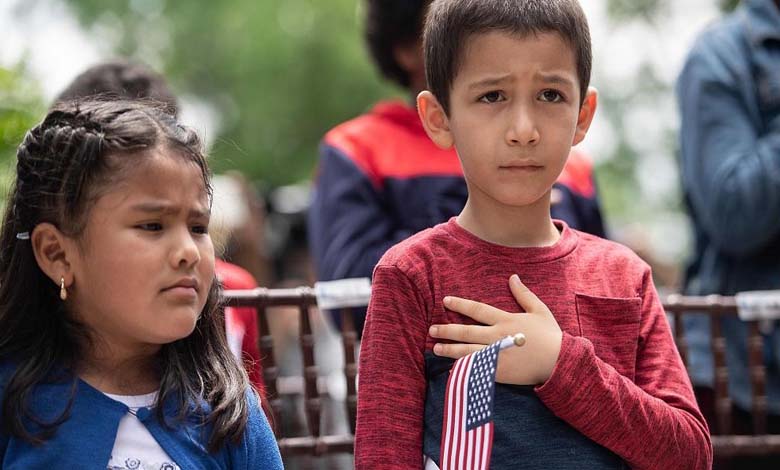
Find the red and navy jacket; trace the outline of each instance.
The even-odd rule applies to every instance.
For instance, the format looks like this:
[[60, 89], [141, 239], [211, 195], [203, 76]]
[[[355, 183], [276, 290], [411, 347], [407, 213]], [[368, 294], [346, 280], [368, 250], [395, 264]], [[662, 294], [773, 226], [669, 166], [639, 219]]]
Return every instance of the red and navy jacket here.
[[[358, 277], [370, 277], [374, 267], [381, 257], [391, 246], [422, 230], [443, 222], [460, 213], [467, 199], [467, 189], [460, 163], [455, 150], [443, 150], [437, 147], [426, 134], [415, 109], [401, 102], [381, 102], [369, 112], [334, 128], [323, 138], [308, 220], [309, 241], [319, 281]], [[601, 237], [605, 235], [590, 158], [574, 149], [554, 189], [552, 217], [566, 221], [569, 226]], [[364, 311], [358, 317], [358, 331], [362, 331]]]

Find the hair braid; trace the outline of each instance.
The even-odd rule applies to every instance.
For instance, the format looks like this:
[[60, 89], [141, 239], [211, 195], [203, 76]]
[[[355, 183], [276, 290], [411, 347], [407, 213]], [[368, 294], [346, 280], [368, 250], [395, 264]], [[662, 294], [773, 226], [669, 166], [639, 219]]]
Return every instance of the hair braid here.
[[83, 113], [78, 107], [71, 112], [54, 111], [42, 123], [28, 132], [17, 153], [17, 183], [14, 201], [17, 227], [18, 231], [29, 231], [40, 222], [48, 222], [69, 233], [78, 233], [80, 226], [77, 212], [84, 195], [90, 175], [103, 150], [105, 135], [100, 126], [91, 121], [90, 112]]

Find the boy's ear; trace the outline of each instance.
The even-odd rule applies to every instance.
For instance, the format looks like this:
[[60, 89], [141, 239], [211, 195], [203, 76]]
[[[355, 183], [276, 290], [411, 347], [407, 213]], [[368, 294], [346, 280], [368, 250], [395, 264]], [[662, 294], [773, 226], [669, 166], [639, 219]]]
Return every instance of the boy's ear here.
[[425, 90], [420, 93], [417, 98], [417, 106], [419, 115], [426, 133], [437, 146], [443, 149], [448, 149], [452, 147], [454, 143], [453, 137], [450, 130], [448, 118], [437, 98], [429, 91]]
[[76, 248], [74, 242], [63, 234], [60, 230], [50, 223], [40, 223], [34, 229], [30, 237], [30, 241], [36, 261], [41, 269], [56, 285], [60, 285], [61, 279], [65, 278], [65, 285], [69, 286], [73, 280], [72, 259], [75, 255], [74, 251]]
[[572, 144], [572, 146], [576, 145], [583, 141], [593, 120], [597, 108], [598, 100], [598, 92], [594, 87], [589, 87], [580, 109], [575, 133]]

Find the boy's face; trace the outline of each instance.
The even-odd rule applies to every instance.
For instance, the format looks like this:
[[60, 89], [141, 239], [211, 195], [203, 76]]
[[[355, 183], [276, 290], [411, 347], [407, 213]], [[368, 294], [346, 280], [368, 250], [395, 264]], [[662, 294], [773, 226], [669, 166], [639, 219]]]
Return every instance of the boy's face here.
[[580, 93], [575, 56], [571, 47], [556, 33], [520, 36], [502, 32], [489, 32], [470, 36], [463, 51], [461, 64], [451, 88], [449, 115], [445, 115], [435, 97], [426, 91], [422, 93], [418, 101], [421, 115], [430, 136], [443, 148], [454, 144], [460, 158], [469, 188], [469, 197], [510, 206], [526, 206], [544, 201], [563, 168], [572, 145], [582, 140], [592, 117], [596, 102], [595, 92], [590, 93], [581, 110]]

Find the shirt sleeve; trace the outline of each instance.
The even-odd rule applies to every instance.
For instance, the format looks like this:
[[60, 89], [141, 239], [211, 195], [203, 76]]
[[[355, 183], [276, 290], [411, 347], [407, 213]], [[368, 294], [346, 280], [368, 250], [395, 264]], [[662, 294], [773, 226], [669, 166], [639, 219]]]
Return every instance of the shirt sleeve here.
[[608, 238], [603, 219], [598, 189], [595, 175], [591, 172], [591, 178], [594, 191], [592, 196], [582, 200], [579, 205], [579, 210], [583, 222], [582, 231], [595, 235], [602, 238]]
[[257, 395], [250, 391], [246, 394], [249, 402], [249, 417], [243, 439], [244, 459], [239, 459], [234, 468], [282, 470], [283, 466], [277, 442], [266, 418], [260, 406]]
[[397, 268], [379, 265], [375, 270], [372, 292], [360, 354], [357, 422], [355, 448], [355, 469], [413, 469], [422, 467], [423, 428], [426, 387], [424, 352], [428, 326], [426, 302], [406, 275]]
[[[413, 234], [410, 230], [402, 228], [402, 224], [390, 210], [379, 179], [360, 168], [344, 151], [324, 142], [320, 148], [319, 167], [307, 220], [309, 243], [318, 279], [324, 281], [351, 278], [371, 277], [374, 267], [389, 248]], [[365, 308], [355, 308], [353, 314], [357, 336], [362, 337], [366, 312]], [[333, 320], [339, 325], [339, 315], [333, 314]]]
[[[250, 382], [259, 394], [261, 399], [265, 399], [265, 387], [262, 374], [258, 337], [258, 323], [256, 309], [248, 307], [226, 307], [225, 312], [226, 317], [230, 316], [231, 320], [240, 323], [244, 331], [241, 341], [241, 354], [242, 364], [247, 371]], [[253, 289], [257, 287], [257, 283], [252, 274], [240, 267], [229, 263], [220, 261], [216, 266], [217, 274], [220, 278], [225, 289]]]
[[[755, 111], [751, 114], [749, 100], [743, 80], [750, 79], [731, 67], [721, 58], [702, 47], [697, 47], [691, 54], [678, 81], [677, 92], [681, 115], [681, 155], [683, 183], [691, 205], [704, 231], [721, 252], [734, 256], [748, 256], [760, 250], [780, 234], [780, 154], [780, 122], [774, 124], [756, 122]], [[718, 53], [741, 55], [745, 52], [727, 50]]]
[[573, 189], [558, 181], [555, 186], [560, 190], [560, 199], [551, 208], [551, 213], [552, 217], [564, 220], [571, 228], [603, 238], [607, 238], [598, 195], [595, 182], [591, 174], [591, 184], [594, 189], [592, 194], [586, 196], [578, 193]]
[[645, 274], [641, 296], [642, 304], [639, 338], [636, 361], [636, 376], [633, 382], [595, 355], [593, 344], [588, 339], [564, 334], [560, 355], [552, 374], [546, 383], [536, 388], [538, 396], [552, 412], [589, 438], [614, 452], [636, 469], [657, 469], [670, 468], [709, 469], [712, 463], [712, 450], [708, 427], [696, 404], [689, 378], [676, 348], [660, 301], [655, 290], [649, 268]]
[[411, 235], [411, 231], [402, 229], [389, 210], [380, 187], [381, 182], [375, 181], [340, 150], [324, 142], [320, 148], [319, 166], [308, 221], [310, 242], [319, 280], [331, 280], [358, 277], [370, 277], [375, 266], [383, 254], [393, 245]]
[[572, 228], [604, 238], [606, 235], [600, 205], [597, 184], [595, 176], [593, 161], [585, 152], [578, 148], [573, 148], [570, 153], [565, 165], [554, 186], [558, 189], [560, 198], [555, 199], [551, 208], [553, 218], [559, 218], [567, 222]]

